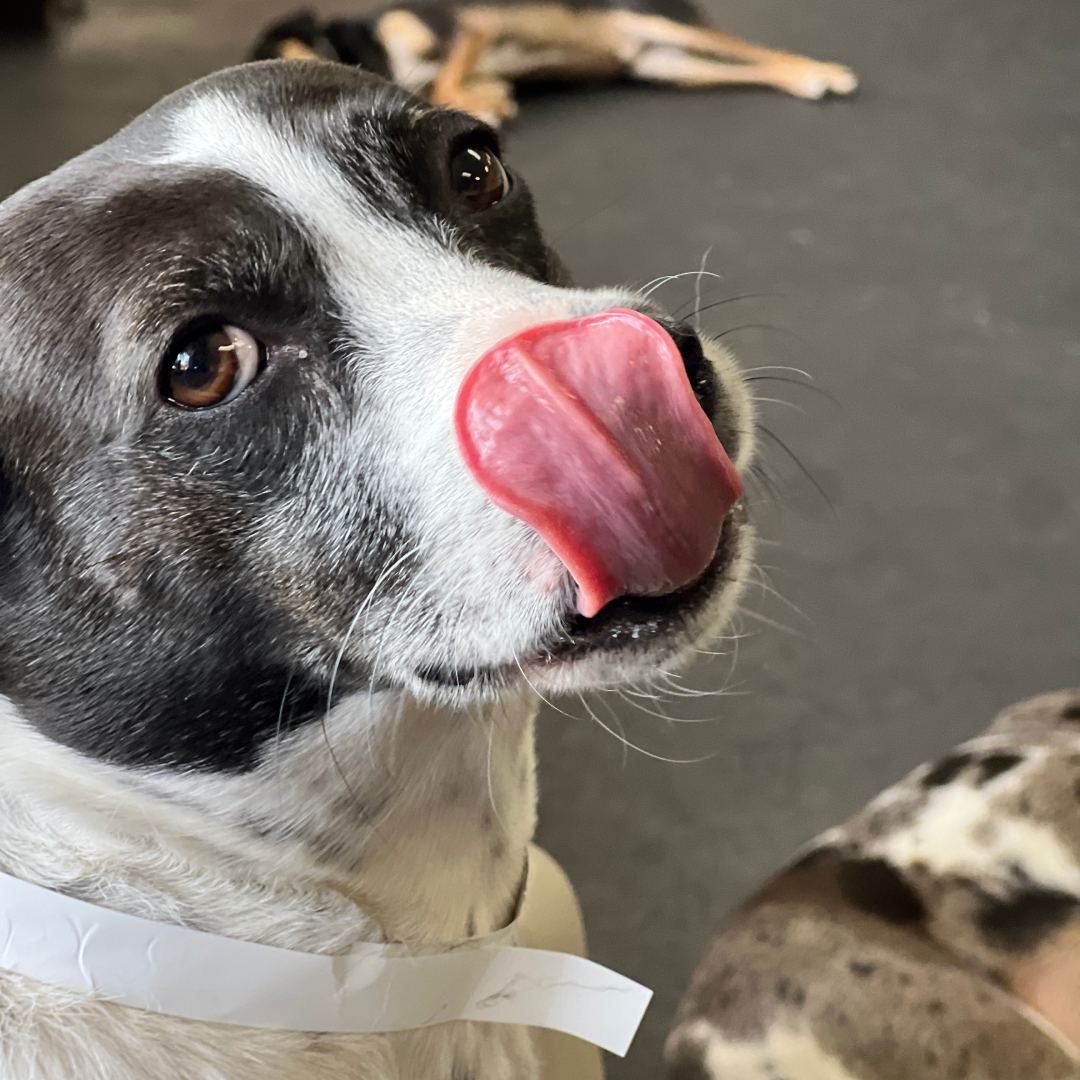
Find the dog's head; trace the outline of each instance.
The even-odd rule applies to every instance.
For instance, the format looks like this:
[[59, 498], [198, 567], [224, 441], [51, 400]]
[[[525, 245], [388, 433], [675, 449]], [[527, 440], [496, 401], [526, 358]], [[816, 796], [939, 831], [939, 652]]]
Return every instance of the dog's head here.
[[[94, 756], [122, 763], [233, 769], [250, 767], [275, 730], [319, 717], [333, 683], [337, 693], [387, 689], [460, 704], [531, 684], [544, 692], [629, 681], [682, 658], [731, 611], [749, 547], [739, 507], [728, 512], [714, 557], [697, 579], [664, 595], [616, 597], [591, 619], [581, 614], [575, 580], [538, 531], [496, 505], [469, 471], [455, 434], [455, 406], [466, 374], [498, 343], [535, 327], [630, 308], [664, 318], [633, 292], [572, 290], [541, 237], [526, 185], [502, 170], [493, 133], [463, 115], [430, 108], [370, 75], [329, 64], [265, 63], [217, 74], [169, 98], [107, 143], [19, 193], [0, 209], [0, 691], [44, 735]], [[748, 397], [731, 361], [683, 327], [667, 321], [698, 399], [739, 470], [751, 453]]]

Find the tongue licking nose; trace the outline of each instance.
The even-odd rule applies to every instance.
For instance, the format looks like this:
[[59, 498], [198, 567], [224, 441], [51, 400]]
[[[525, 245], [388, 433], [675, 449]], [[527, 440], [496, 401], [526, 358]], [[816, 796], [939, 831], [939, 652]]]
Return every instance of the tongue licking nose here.
[[580, 319], [534, 327], [495, 346], [476, 363], [462, 384], [455, 411], [459, 446], [474, 477], [495, 504], [531, 526], [554, 551], [578, 584], [578, 612], [589, 618], [619, 595], [665, 595], [693, 582], [705, 571], [716, 551], [724, 519], [742, 493], [739, 477], [693, 393], [677, 346], [656, 322], [637, 312], [619, 309]]

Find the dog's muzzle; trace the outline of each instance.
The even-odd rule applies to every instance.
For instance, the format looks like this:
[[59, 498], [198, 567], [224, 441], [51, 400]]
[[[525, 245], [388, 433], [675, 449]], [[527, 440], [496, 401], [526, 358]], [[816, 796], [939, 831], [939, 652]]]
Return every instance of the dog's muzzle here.
[[576, 580], [578, 612], [590, 618], [619, 596], [663, 596], [677, 591], [701, 577], [716, 553], [725, 518], [742, 494], [740, 479], [707, 414], [690, 376], [702, 354], [695, 338], [678, 344], [660, 324], [640, 312], [618, 309], [575, 320], [533, 327], [500, 343], [478, 360], [461, 387], [456, 415], [459, 444], [471, 472], [494, 503], [533, 527]]

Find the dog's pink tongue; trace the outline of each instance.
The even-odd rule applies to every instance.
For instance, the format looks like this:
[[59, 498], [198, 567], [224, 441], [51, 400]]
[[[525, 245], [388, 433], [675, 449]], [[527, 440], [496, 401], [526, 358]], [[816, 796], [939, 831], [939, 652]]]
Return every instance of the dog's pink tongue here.
[[578, 611], [590, 618], [616, 596], [668, 594], [700, 577], [716, 551], [724, 518], [741, 494], [739, 477], [694, 395], [676, 345], [657, 323], [636, 311], [614, 310], [595, 316], [532, 328], [497, 345], [477, 362], [462, 385], [456, 408], [457, 435], [467, 465], [494, 503], [535, 528], [578, 582]]

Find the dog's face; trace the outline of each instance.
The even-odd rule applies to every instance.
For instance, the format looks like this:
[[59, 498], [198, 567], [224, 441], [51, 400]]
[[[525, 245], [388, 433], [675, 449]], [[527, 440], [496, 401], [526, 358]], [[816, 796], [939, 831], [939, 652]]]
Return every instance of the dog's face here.
[[[461, 703], [531, 684], [545, 692], [630, 680], [681, 657], [731, 609], [749, 546], [739, 507], [728, 516], [717, 553], [701, 580], [673, 595], [614, 601], [592, 620], [575, 614], [573, 582], [535, 531], [494, 505], [467, 470], [454, 440], [454, 402], [469, 367], [496, 342], [534, 325], [647, 304], [630, 293], [569, 290], [539, 232], [525, 183], [502, 174], [492, 133], [464, 116], [431, 109], [373, 77], [334, 65], [272, 63], [223, 72], [167, 100], [108, 143], [13, 197], [0, 211], [0, 689], [43, 734], [91, 755], [121, 763], [236, 770], [251, 766], [274, 731], [319, 719], [330, 693], [392, 689]], [[698, 397], [738, 468], [750, 454], [748, 398], [729, 360], [672, 325]]]

